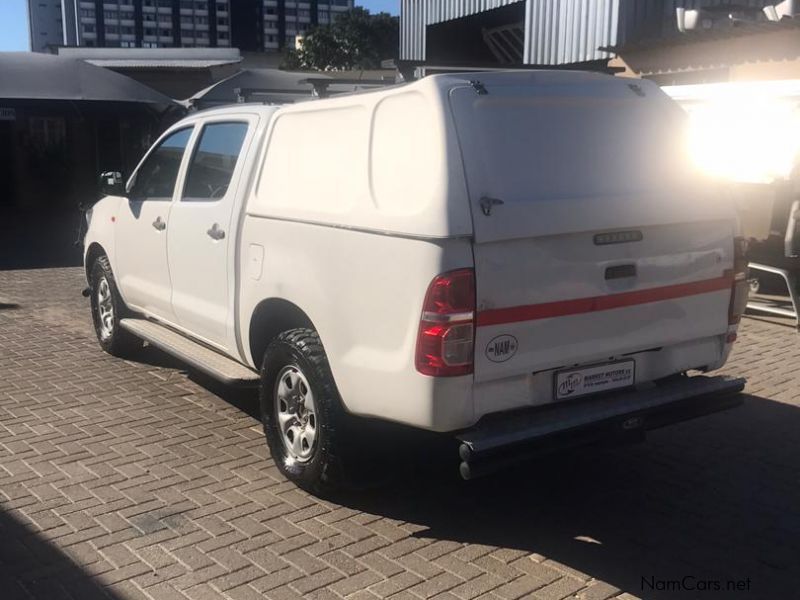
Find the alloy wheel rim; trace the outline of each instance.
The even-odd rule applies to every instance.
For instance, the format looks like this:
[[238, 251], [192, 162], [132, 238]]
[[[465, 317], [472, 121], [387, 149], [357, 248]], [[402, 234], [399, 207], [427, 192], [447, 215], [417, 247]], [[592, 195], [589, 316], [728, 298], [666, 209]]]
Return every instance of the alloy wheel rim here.
[[113, 334], [114, 324], [114, 310], [110, 285], [106, 277], [103, 277], [98, 284], [97, 297], [97, 304], [101, 339], [106, 340]]
[[276, 380], [274, 391], [275, 412], [282, 442], [289, 457], [293, 460], [299, 462], [306, 462], [312, 458], [316, 446], [318, 427], [317, 413], [313, 391], [305, 375], [296, 365], [289, 365], [281, 369]]

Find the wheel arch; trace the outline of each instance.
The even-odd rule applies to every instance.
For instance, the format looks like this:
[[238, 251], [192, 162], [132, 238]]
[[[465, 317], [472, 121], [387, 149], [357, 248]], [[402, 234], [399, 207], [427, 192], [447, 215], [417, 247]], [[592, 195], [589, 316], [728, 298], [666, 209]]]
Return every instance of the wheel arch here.
[[90, 281], [92, 266], [99, 257], [104, 255], [108, 258], [108, 254], [103, 246], [97, 242], [92, 242], [86, 250], [85, 254], [84, 265], [86, 280]]
[[248, 330], [248, 337], [249, 349], [253, 363], [256, 367], [260, 367], [262, 357], [269, 343], [283, 331], [303, 327], [309, 328], [316, 331], [316, 327], [306, 312], [299, 306], [288, 300], [276, 297], [262, 300], [254, 309], [250, 319]]

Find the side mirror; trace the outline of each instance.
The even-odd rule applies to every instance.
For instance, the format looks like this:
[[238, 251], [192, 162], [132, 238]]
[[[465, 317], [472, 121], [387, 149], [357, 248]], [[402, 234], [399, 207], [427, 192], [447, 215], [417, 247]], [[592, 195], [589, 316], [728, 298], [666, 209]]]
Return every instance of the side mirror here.
[[126, 192], [123, 178], [121, 172], [111, 171], [100, 173], [99, 180], [99, 187], [102, 195], [119, 196], [124, 196]]

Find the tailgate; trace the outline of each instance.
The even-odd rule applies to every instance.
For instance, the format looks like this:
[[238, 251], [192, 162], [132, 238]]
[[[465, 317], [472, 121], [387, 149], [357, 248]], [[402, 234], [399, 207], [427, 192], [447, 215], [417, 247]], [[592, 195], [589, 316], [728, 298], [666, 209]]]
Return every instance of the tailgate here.
[[727, 206], [695, 184], [681, 151], [679, 111], [657, 89], [644, 83], [636, 90], [618, 79], [603, 78], [598, 81], [541, 85], [485, 85], [485, 93], [478, 93], [472, 85], [451, 89], [450, 101], [461, 146], [473, 215], [478, 321], [476, 336], [475, 377], [478, 382], [552, 369], [619, 360], [626, 355], [694, 339], [725, 334], [732, 281], [734, 216]]

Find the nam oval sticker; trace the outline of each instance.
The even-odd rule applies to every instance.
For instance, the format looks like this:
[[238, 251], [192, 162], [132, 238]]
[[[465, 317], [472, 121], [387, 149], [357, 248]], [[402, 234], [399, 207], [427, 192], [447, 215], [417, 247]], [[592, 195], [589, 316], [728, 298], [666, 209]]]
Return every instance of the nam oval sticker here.
[[508, 334], [504, 334], [495, 337], [487, 344], [485, 352], [486, 357], [491, 361], [496, 363], [505, 362], [514, 356], [518, 348], [518, 340], [513, 336]]

